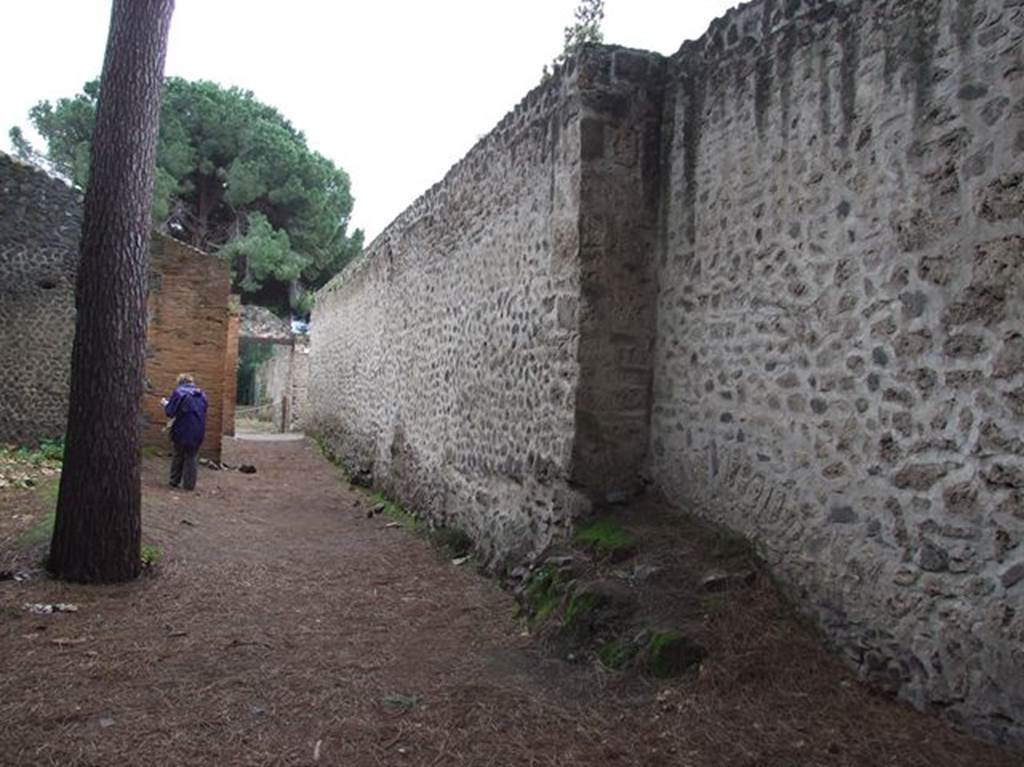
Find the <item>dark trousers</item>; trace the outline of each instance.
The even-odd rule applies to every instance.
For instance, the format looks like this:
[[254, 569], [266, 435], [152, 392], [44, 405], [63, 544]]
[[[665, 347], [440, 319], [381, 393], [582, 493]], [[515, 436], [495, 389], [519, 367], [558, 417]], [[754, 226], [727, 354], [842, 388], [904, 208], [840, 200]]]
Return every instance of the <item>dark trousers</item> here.
[[193, 490], [196, 486], [198, 462], [198, 449], [187, 449], [174, 443], [174, 452], [171, 465], [170, 476], [170, 485], [175, 486], [182, 485], [187, 490]]

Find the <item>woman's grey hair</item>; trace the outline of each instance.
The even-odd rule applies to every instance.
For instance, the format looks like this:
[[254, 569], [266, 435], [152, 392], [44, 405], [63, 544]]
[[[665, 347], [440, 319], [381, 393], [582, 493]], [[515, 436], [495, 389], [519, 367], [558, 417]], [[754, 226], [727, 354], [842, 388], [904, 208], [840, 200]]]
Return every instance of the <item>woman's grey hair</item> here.
[[178, 375], [177, 383], [178, 385], [189, 384], [194, 384], [195, 381], [193, 373], [182, 373]]

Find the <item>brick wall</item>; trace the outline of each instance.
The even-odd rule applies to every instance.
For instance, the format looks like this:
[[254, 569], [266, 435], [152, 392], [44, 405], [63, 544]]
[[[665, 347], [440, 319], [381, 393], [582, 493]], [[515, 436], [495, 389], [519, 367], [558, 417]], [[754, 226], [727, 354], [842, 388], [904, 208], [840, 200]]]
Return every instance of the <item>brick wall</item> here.
[[228, 264], [170, 238], [155, 235], [151, 247], [151, 275], [147, 306], [148, 317], [146, 378], [143, 441], [146, 446], [167, 447], [168, 436], [164, 429], [166, 421], [159, 400], [173, 390], [178, 374], [189, 371], [195, 375], [197, 385], [205, 391], [209, 405], [205, 440], [200, 454], [219, 461], [225, 413], [224, 403], [226, 391], [233, 383], [226, 384], [228, 360], [228, 339], [232, 329], [231, 315], [228, 310], [230, 283], [230, 270]]
[[224, 364], [223, 426], [222, 431], [223, 436], [235, 436], [235, 411], [237, 400], [237, 378], [239, 349], [240, 309], [240, 303], [237, 296], [232, 296], [229, 305], [226, 346]]

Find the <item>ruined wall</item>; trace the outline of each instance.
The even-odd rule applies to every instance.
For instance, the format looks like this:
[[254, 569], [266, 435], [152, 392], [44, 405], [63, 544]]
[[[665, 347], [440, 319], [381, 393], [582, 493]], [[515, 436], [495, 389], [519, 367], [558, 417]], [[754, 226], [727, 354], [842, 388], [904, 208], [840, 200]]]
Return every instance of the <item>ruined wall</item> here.
[[575, 68], [530, 97], [317, 298], [312, 366], [312, 423], [356, 476], [368, 477], [412, 507], [467, 528], [496, 555], [512, 557], [533, 551], [571, 523], [574, 509], [629, 496], [642, 470], [673, 503], [745, 533], [849, 661], [866, 677], [993, 738], [1024, 740], [1024, 258], [1024, 2], [1015, 0], [759, 0], [732, 11], [670, 59], [613, 48], [587, 48]]
[[77, 191], [0, 152], [0, 368], [3, 372], [3, 394], [0, 398], [0, 441], [30, 444], [64, 435], [70, 370], [69, 362], [74, 331], [74, 290], [81, 216], [81, 199]]
[[665, 62], [659, 56], [628, 50], [591, 52], [580, 60], [577, 83], [580, 101], [580, 162], [578, 351], [579, 379], [575, 404], [575, 436], [573, 444], [573, 479], [597, 501], [626, 499], [639, 488], [639, 467], [647, 449], [656, 305], [655, 254], [658, 232], [662, 99]]
[[579, 369], [576, 362], [578, 289], [579, 119], [570, 84], [561, 79], [533, 93], [439, 183], [392, 223], [356, 262], [318, 293], [312, 321], [310, 424], [355, 475], [370, 477], [389, 493], [440, 522], [465, 528], [495, 555], [526, 554], [566, 527], [579, 500], [568, 486], [574, 431], [573, 406]]
[[[33, 167], [0, 153], [0, 365], [4, 371], [4, 396], [0, 398], [0, 441], [31, 443], [61, 437], [65, 431], [75, 313], [74, 299], [82, 200], [73, 189]], [[193, 371], [210, 398], [207, 437], [202, 454], [219, 459], [224, 391], [225, 358], [229, 331], [227, 310], [230, 275], [228, 264], [165, 237], [154, 235], [150, 253], [146, 374], [146, 391], [143, 404], [143, 438], [145, 446], [168, 447], [159, 398], [172, 390], [178, 372]]]
[[764, 2], [733, 11], [673, 59], [666, 100], [665, 236], [660, 260], [655, 394], [651, 432], [653, 478], [672, 499], [748, 535], [861, 673], [996, 738], [1024, 738], [1024, 406], [1024, 6], [1017, 0], [892, 0], [888, 2]]
[[310, 348], [307, 340], [296, 344], [293, 348], [290, 368], [290, 406], [288, 410], [289, 419], [286, 425], [286, 431], [304, 431], [308, 417], [308, 402], [310, 359]]
[[634, 493], [647, 444], [655, 306], [653, 247], [657, 236], [662, 58], [651, 53], [594, 47], [579, 62], [535, 90], [434, 187], [386, 229], [361, 258], [318, 294], [313, 323], [308, 429], [325, 440], [354, 476], [369, 480], [433, 520], [468, 530], [492, 565], [515, 560], [539, 550], [564, 532], [588, 505]]
[[275, 344], [272, 348], [272, 356], [255, 371], [257, 391], [262, 392], [265, 400], [271, 403], [270, 415], [275, 428], [280, 431], [303, 431], [307, 409], [310, 351], [307, 337], [297, 335], [292, 344]]
[[150, 254], [150, 282], [147, 300], [146, 378], [143, 405], [143, 445], [167, 447], [170, 439], [164, 429], [167, 420], [159, 400], [174, 390], [179, 373], [191, 372], [207, 396], [208, 404], [206, 436], [199, 455], [220, 460], [224, 422], [225, 376], [231, 315], [228, 310], [230, 287], [230, 268], [227, 263], [170, 238], [154, 234]]

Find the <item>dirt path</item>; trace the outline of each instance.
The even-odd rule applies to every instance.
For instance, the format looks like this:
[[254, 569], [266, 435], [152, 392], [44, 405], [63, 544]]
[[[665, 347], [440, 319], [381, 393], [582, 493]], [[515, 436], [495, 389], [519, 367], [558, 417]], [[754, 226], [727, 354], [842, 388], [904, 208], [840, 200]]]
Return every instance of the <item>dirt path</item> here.
[[[164, 485], [164, 461], [146, 460], [144, 538], [163, 552], [154, 574], [124, 587], [67, 586], [41, 578], [0, 583], [0, 759], [3, 765], [709, 765], [922, 765], [1020, 765], [1022, 756], [955, 734], [947, 725], [871, 695], [836, 667], [824, 701], [803, 690], [799, 669], [775, 669], [785, 682], [763, 691], [757, 681], [715, 689], [713, 665], [696, 677], [662, 683], [565, 663], [547, 656], [514, 617], [513, 599], [468, 567], [455, 567], [424, 540], [386, 525], [386, 517], [367, 518], [365, 497], [349, 488], [307, 442], [229, 442], [227, 461], [256, 464], [257, 475], [201, 470], [198, 494], [175, 493]], [[79, 612], [31, 616], [21, 608], [28, 602], [74, 602]], [[12, 514], [12, 499], [0, 497], [0, 514]]]

